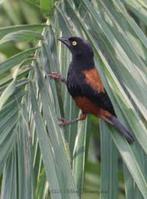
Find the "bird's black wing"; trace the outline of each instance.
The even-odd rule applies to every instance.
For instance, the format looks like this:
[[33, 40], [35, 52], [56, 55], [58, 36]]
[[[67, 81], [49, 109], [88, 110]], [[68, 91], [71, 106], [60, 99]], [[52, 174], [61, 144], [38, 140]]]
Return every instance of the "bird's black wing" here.
[[69, 92], [73, 98], [78, 97], [86, 97], [99, 107], [104, 109], [108, 111], [114, 115], [115, 115], [115, 113], [113, 107], [113, 106], [109, 97], [105, 90], [102, 92], [97, 89], [95, 89], [89, 84], [85, 80], [85, 76], [81, 73], [78, 74], [73, 71], [70, 71], [68, 75], [67, 82], [67, 87]]

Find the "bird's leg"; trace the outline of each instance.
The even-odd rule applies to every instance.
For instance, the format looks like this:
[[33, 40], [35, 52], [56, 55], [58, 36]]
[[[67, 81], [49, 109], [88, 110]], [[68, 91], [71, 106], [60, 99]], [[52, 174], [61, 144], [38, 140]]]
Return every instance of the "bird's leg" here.
[[48, 73], [48, 76], [52, 79], [59, 81], [60, 81], [66, 84], [66, 80], [60, 73], [56, 72], [55, 72]]
[[87, 114], [83, 113], [80, 115], [81, 116], [72, 120], [67, 120], [63, 118], [60, 118], [59, 121], [60, 121], [59, 125], [62, 126], [66, 126], [77, 122], [83, 120], [85, 120], [87, 116]]

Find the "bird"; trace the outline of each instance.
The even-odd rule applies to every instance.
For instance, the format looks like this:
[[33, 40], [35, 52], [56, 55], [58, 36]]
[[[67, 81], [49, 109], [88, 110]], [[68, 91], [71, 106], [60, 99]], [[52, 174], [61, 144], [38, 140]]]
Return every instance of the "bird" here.
[[113, 106], [104, 86], [99, 73], [95, 65], [94, 58], [94, 52], [89, 42], [80, 37], [74, 36], [68, 37], [62, 37], [58, 40], [65, 45], [70, 51], [72, 56], [71, 63], [70, 62], [66, 80], [59, 72], [52, 72], [48, 74], [50, 78], [64, 82], [66, 85], [69, 93], [72, 97], [76, 104], [81, 110], [81, 116], [72, 120], [67, 120], [63, 118], [60, 119], [61, 125], [64, 126], [74, 123], [81, 120], [85, 120], [88, 114], [92, 114], [108, 123], [118, 129], [121, 135], [126, 138], [129, 144], [134, 143], [134, 136], [122, 122], [118, 118], [114, 110]]

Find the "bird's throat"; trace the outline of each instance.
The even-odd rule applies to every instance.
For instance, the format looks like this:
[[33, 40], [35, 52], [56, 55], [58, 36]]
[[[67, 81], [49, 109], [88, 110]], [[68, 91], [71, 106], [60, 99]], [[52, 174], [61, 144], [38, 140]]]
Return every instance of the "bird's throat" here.
[[93, 58], [91, 58], [84, 56], [83, 57], [81, 56], [77, 57], [79, 56], [74, 57], [73, 55], [72, 60], [72, 62], [71, 63], [74, 68], [79, 69], [90, 69], [94, 68], [95, 65], [94, 62]]

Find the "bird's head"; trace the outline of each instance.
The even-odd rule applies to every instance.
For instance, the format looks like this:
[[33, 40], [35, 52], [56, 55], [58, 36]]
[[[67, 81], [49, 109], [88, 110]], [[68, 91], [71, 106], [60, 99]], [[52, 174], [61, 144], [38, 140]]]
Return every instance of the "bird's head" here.
[[88, 42], [83, 39], [79, 37], [61, 37], [63, 38], [59, 38], [59, 42], [60, 41], [67, 46], [69, 50], [70, 50], [74, 58], [75, 57], [80, 57], [87, 58], [85, 57], [93, 58], [93, 51], [91, 46]]

